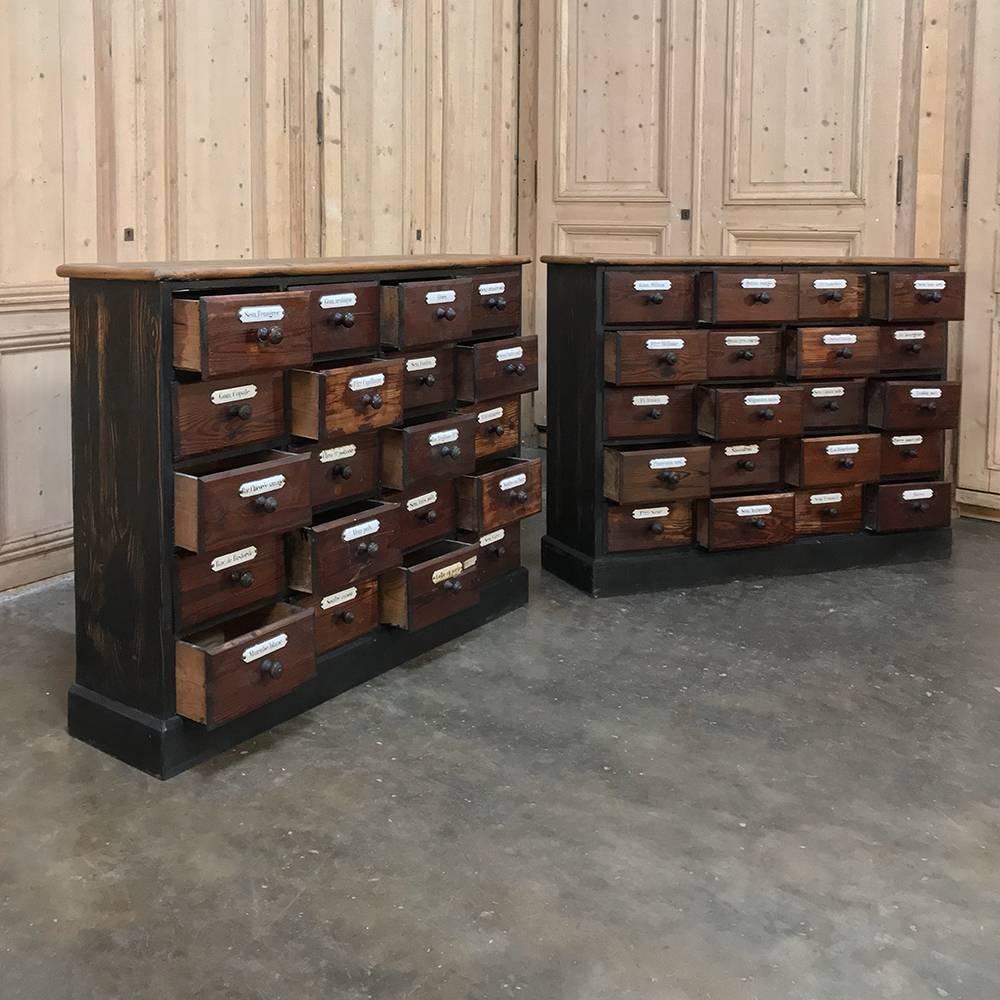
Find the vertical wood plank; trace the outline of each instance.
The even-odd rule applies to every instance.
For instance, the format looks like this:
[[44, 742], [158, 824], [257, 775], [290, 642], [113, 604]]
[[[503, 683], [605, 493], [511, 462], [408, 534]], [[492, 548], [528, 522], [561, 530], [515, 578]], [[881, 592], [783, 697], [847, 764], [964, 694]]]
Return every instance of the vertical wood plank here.
[[942, 212], [947, 102], [948, 48], [951, 0], [924, 0], [921, 55], [919, 128], [917, 144], [916, 183], [916, 211], [913, 249], [918, 256], [935, 256], [941, 252]]

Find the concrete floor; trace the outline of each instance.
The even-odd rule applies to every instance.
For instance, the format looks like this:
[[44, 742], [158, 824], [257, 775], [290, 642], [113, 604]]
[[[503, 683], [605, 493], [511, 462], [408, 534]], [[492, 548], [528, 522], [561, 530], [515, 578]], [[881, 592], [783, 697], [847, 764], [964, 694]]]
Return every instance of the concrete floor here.
[[246, 1000], [403, 1000], [613, 1000], [875, 1000], [998, 1000], [1000, 985], [1000, 526], [960, 522], [953, 562], [594, 602], [539, 571], [532, 541], [532, 604], [407, 669], [396, 670], [198, 769], [161, 784], [65, 736], [64, 711], [73, 658], [71, 585], [66, 581], [0, 603], [0, 748], [0, 1000]]

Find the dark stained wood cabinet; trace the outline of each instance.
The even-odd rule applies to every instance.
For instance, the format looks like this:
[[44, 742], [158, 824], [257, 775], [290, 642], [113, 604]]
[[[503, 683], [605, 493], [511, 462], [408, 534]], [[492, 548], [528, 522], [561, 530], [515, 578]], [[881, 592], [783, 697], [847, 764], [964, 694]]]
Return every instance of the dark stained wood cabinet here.
[[950, 551], [950, 485], [945, 479], [945, 434], [957, 427], [960, 386], [946, 379], [948, 321], [962, 318], [965, 279], [945, 260], [849, 259], [693, 259], [550, 257], [548, 263], [547, 394], [547, 533], [542, 541], [542, 566], [595, 596], [722, 582], [732, 578], [822, 571], [855, 565], [942, 557]]
[[521, 564], [519, 520], [541, 509], [540, 461], [520, 459], [520, 394], [537, 385], [537, 340], [520, 336], [522, 257], [430, 256], [309, 261], [67, 265], [59, 273], [70, 278], [77, 643], [77, 675], [68, 700], [70, 733], [160, 778], [171, 775], [527, 602], [527, 572]]

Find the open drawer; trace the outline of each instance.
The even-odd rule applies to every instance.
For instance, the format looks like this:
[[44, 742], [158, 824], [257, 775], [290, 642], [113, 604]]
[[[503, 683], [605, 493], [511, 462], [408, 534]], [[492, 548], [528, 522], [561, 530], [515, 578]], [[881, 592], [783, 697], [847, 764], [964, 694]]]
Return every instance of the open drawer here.
[[383, 623], [410, 630], [420, 629], [478, 603], [480, 594], [478, 564], [480, 556], [479, 545], [448, 540], [437, 542], [405, 554], [401, 565], [388, 571], [380, 578], [381, 618]]

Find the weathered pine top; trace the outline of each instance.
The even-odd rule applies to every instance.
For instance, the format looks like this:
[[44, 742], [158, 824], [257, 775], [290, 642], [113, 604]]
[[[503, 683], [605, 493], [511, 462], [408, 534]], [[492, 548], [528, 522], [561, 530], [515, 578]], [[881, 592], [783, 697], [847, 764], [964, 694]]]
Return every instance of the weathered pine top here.
[[751, 266], [778, 267], [788, 266], [831, 267], [950, 267], [958, 265], [960, 261], [947, 258], [857, 257], [778, 257], [774, 256], [680, 257], [662, 257], [619, 255], [598, 256], [588, 255], [542, 255], [541, 262], [548, 264], [595, 266], [618, 266], [649, 267], [665, 266], [682, 267], [713, 267], [720, 266], [743, 267]]

